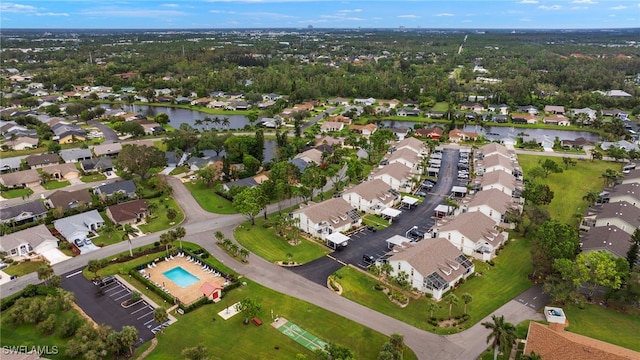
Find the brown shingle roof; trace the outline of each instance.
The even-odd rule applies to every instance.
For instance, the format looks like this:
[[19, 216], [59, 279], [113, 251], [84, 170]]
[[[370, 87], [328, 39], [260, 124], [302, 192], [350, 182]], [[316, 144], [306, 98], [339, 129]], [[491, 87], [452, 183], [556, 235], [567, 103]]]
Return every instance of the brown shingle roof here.
[[26, 156], [25, 161], [30, 167], [35, 166], [39, 166], [59, 163], [60, 159], [57, 154], [35, 154]]
[[418, 154], [411, 148], [404, 148], [393, 152], [389, 158], [390, 162], [397, 159], [403, 159], [415, 164], [420, 162], [420, 158]]
[[386, 165], [378, 170], [375, 174], [371, 174], [374, 178], [382, 175], [387, 174], [397, 180], [401, 181], [406, 179], [410, 177], [410, 173], [411, 169], [403, 164], [397, 162]]
[[111, 214], [112, 219], [116, 222], [119, 223], [123, 221], [131, 220], [137, 218], [138, 214], [142, 214], [146, 212], [148, 207], [146, 200], [142, 199], [136, 200], [111, 206], [107, 208]]
[[[616, 197], [625, 196], [629, 196], [637, 200], [640, 200], [640, 183], [628, 183], [624, 184], [621, 184], [612, 189], [610, 193], [610, 199], [614, 200]], [[640, 206], [636, 202], [636, 206]]]
[[551, 329], [547, 326], [534, 322], [530, 322], [526, 345], [525, 344], [524, 354], [530, 354], [532, 351], [539, 355], [545, 360], [565, 360], [569, 359], [584, 360], [621, 360], [640, 359], [640, 353], [632, 350], [581, 335], [562, 330], [556, 331]]
[[464, 235], [468, 239], [474, 242], [481, 240], [485, 240], [492, 244], [497, 240], [501, 240], [499, 233], [494, 229], [495, 223], [493, 219], [480, 212], [467, 212], [457, 216], [447, 223], [441, 226], [436, 225], [440, 232], [453, 231], [457, 231]]
[[40, 177], [38, 173], [35, 169], [30, 169], [22, 171], [0, 175], [0, 181], [4, 186], [11, 187], [18, 185], [31, 183], [40, 181]]
[[405, 147], [411, 148], [419, 152], [424, 149], [425, 149], [425, 144], [421, 140], [411, 137], [407, 137], [402, 140], [398, 142], [395, 146], [397, 149], [401, 149]]
[[606, 203], [601, 206], [600, 209], [597, 209], [598, 214], [597, 216], [598, 220], [612, 218], [618, 218], [624, 221], [634, 227], [640, 227], [640, 208], [637, 207], [625, 201], [621, 201], [613, 203]]
[[302, 207], [293, 213], [303, 213], [312, 221], [317, 224], [323, 222], [323, 221], [328, 223], [335, 228], [340, 227], [347, 223], [352, 223], [352, 218], [346, 214], [350, 211], [354, 210], [350, 204], [342, 198], [334, 198], [318, 203], [309, 202], [309, 205]]
[[73, 163], [62, 163], [64, 164], [59, 164], [46, 166], [42, 168], [42, 171], [52, 175], [58, 173], [62, 176], [65, 176], [66, 174], [73, 173], [78, 173], [79, 171]]
[[357, 185], [350, 189], [344, 190], [343, 195], [351, 193], [356, 193], [362, 198], [368, 201], [371, 201], [377, 198], [384, 202], [388, 200], [389, 197], [393, 197], [396, 196], [391, 193], [391, 187], [383, 181], [379, 179], [372, 179], [374, 180], [367, 181]]
[[500, 154], [495, 153], [489, 156], [485, 156], [483, 160], [479, 161], [479, 165], [480, 165], [486, 169], [497, 166], [501, 166], [507, 169], [512, 170], [514, 169], [514, 165], [511, 161]]
[[486, 173], [481, 177], [480, 182], [481, 186], [483, 187], [491, 185], [498, 184], [506, 187], [514, 191], [517, 187], [517, 183], [516, 178], [512, 175], [503, 171], [494, 171], [492, 172]]
[[511, 155], [511, 154], [508, 149], [504, 146], [500, 144], [494, 142], [485, 145], [479, 148], [478, 152], [483, 154], [486, 156], [496, 153], [500, 154], [510, 159]]
[[490, 190], [481, 191], [477, 192], [467, 205], [469, 209], [476, 206], [486, 205], [501, 214], [503, 214], [510, 208], [515, 205], [512, 201], [511, 196], [497, 189], [488, 189]]
[[50, 201], [54, 208], [61, 207], [66, 210], [72, 208], [73, 204], [85, 203], [86, 204], [91, 204], [92, 200], [91, 196], [87, 190], [88, 189], [82, 189], [74, 191], [68, 192], [70, 191], [59, 190], [49, 195], [47, 199]]

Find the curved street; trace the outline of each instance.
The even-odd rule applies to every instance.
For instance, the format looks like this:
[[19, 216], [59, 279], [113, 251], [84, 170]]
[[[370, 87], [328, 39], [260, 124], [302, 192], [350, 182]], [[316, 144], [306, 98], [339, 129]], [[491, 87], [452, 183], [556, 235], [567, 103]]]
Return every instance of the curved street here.
[[[488, 331], [480, 323], [491, 318], [484, 319], [468, 330], [454, 335], [446, 336], [437, 335], [414, 327], [337, 295], [326, 287], [311, 281], [291, 271], [268, 262], [257, 256], [250, 254], [248, 263], [240, 263], [230, 257], [215, 244], [214, 232], [219, 230], [233, 240], [233, 229], [246, 219], [241, 214], [223, 215], [208, 213], [200, 207], [179, 179], [171, 178], [170, 182], [177, 202], [185, 211], [185, 220], [182, 224], [187, 232], [186, 240], [200, 245], [221, 261], [238, 273], [276, 291], [304, 300], [387, 335], [398, 333], [404, 335], [405, 342], [416, 354], [421, 359], [476, 359], [488, 346], [485, 341]], [[53, 266], [55, 274], [63, 274], [85, 266], [89, 260], [108, 257], [128, 250], [128, 242], [121, 242], [81, 256], [76, 257]], [[512, 300], [497, 310], [495, 314], [504, 315], [506, 320], [515, 324], [527, 319], [542, 319], [542, 315], [525, 304]], [[3, 298], [20, 290], [29, 284], [38, 282], [37, 275], [32, 273], [0, 286], [0, 293]], [[160, 232], [133, 239], [135, 247], [150, 244], [159, 240]], [[277, 211], [273, 204], [267, 211]]]

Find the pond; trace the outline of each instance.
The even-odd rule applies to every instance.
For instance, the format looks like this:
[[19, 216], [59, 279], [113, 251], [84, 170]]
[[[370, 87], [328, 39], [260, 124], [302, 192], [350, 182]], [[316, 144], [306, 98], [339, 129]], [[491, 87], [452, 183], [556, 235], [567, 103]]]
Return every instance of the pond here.
[[[461, 125], [457, 127], [465, 131], [478, 133], [485, 136], [489, 140], [499, 140], [505, 138], [515, 139], [517, 137], [523, 137], [525, 141], [533, 139], [540, 141], [547, 139], [552, 141], [557, 137], [561, 140], [574, 140], [581, 137], [593, 142], [598, 142], [602, 140], [599, 134], [585, 131], [554, 129], [537, 129], [527, 128], [505, 127], [489, 126], [484, 128], [477, 125], [469, 125], [463, 126]], [[387, 120], [378, 122], [386, 127], [394, 127], [405, 126], [413, 128], [416, 122], [410, 121], [400, 121]], [[419, 123], [426, 127], [434, 125], [432, 124]], [[442, 127], [442, 124], [437, 125]]]
[[[178, 108], [158, 106], [150, 106], [133, 104], [133, 105], [123, 104], [119, 107], [125, 111], [132, 113], [138, 113], [152, 117], [160, 113], [166, 113], [170, 120], [169, 124], [175, 128], [179, 128], [181, 123], [186, 123], [195, 128], [202, 129], [212, 129], [216, 128], [221, 129], [241, 129], [250, 124], [249, 120], [246, 116], [242, 115], [223, 114], [219, 115], [206, 113], [193, 110]], [[213, 119], [217, 116], [220, 119], [227, 118], [229, 121], [229, 126], [225, 127], [221, 124], [208, 124], [196, 125], [196, 120], [201, 120], [208, 116]], [[105, 108], [109, 109], [110, 105], [104, 105]]]

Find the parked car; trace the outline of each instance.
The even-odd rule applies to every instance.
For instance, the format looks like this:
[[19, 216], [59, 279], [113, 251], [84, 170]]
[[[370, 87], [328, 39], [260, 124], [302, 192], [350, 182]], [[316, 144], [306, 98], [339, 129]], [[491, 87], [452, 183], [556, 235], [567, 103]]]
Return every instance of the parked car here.
[[79, 248], [85, 245], [84, 244], [84, 243], [82, 239], [78, 239], [74, 240], [75, 245]]
[[88, 239], [84, 239], [84, 241], [85, 245], [89, 246], [93, 244], [92, 243], [91, 240], [87, 238]]
[[367, 226], [366, 229], [372, 232], [376, 232], [378, 230], [374, 227], [372, 226]]
[[375, 257], [371, 255], [365, 254], [363, 256], [363, 262], [366, 264], [373, 264], [375, 261]]
[[417, 191], [415, 194], [416, 196], [425, 197], [427, 196], [427, 193], [423, 191]]
[[415, 228], [414, 228], [408, 232], [408, 235], [413, 238], [416, 239], [423, 239], [425, 235], [425, 233]]

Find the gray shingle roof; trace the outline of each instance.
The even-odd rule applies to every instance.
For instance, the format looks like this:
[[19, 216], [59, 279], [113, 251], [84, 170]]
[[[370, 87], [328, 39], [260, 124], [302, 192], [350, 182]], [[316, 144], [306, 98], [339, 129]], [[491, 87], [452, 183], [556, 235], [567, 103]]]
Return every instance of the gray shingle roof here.
[[65, 162], [69, 162], [78, 160], [79, 159], [87, 159], [92, 157], [92, 155], [91, 150], [87, 149], [77, 148], [73, 148], [75, 149], [68, 149], [62, 150], [60, 151], [60, 155]]
[[34, 217], [43, 215], [48, 211], [40, 200], [35, 200], [29, 202], [7, 207], [0, 207], [0, 221], [5, 222], [15, 218], [24, 213], [33, 215]]
[[122, 192], [128, 194], [136, 193], [135, 192], [137, 188], [135, 184], [132, 180], [126, 180], [124, 181], [120, 181], [103, 185], [97, 188], [97, 193], [107, 195], [111, 195], [117, 192]]

